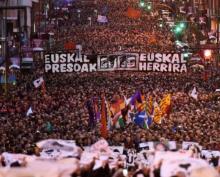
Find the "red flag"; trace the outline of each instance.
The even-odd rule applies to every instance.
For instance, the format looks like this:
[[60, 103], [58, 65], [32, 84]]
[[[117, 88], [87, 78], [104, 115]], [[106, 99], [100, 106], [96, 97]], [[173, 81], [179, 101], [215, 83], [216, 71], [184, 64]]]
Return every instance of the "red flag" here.
[[154, 35], [150, 35], [148, 41], [150, 44], [157, 44], [157, 42], [156, 35], [152, 34]]
[[159, 107], [160, 105], [160, 109], [163, 117], [165, 114], [170, 114], [171, 108], [171, 101], [172, 97], [171, 99], [171, 94], [166, 94], [168, 95], [165, 95], [161, 101]]
[[127, 9], [126, 16], [128, 16], [129, 18], [136, 19], [141, 17], [141, 11], [130, 7]]
[[76, 46], [75, 46], [74, 42], [70, 41], [64, 44], [65, 51], [66, 50], [74, 50]]
[[102, 96], [101, 107], [101, 126], [100, 128], [101, 136], [106, 139], [108, 135], [107, 126], [107, 112], [106, 107], [105, 100], [104, 96]]
[[116, 114], [126, 107], [125, 101], [124, 98], [120, 98], [120, 96], [119, 95], [115, 95], [112, 103], [111, 104], [110, 108], [111, 112], [115, 115]]

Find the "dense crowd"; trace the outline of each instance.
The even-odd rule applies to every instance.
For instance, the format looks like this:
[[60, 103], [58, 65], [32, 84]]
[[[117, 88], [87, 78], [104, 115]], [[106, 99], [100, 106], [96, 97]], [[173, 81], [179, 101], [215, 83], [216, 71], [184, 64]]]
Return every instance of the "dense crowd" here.
[[[144, 129], [132, 122], [127, 122], [123, 128], [111, 128], [106, 139], [110, 146], [121, 146], [127, 149], [139, 149], [140, 144], [148, 141], [161, 142], [166, 146], [169, 140], [176, 141], [179, 148], [183, 141], [199, 142], [203, 149], [220, 151], [220, 94], [215, 90], [220, 88], [220, 76], [214, 73], [208, 78], [201, 77], [202, 73], [183, 73], [179, 74], [171, 73], [155, 73], [124, 71], [98, 72], [88, 73], [71, 73], [65, 74], [61, 73], [53, 74], [43, 72], [43, 62], [35, 55], [35, 70], [27, 73], [16, 71], [17, 83], [9, 86], [8, 95], [4, 96], [4, 84], [0, 88], [0, 154], [4, 152], [21, 153], [32, 155], [36, 152], [36, 142], [45, 139], [54, 139], [75, 140], [77, 146], [81, 147], [90, 146], [100, 140], [100, 120], [97, 119], [91, 124], [86, 103], [89, 99], [97, 98], [98, 108], [101, 112], [101, 95], [104, 95], [106, 100], [111, 103], [116, 96], [130, 98], [136, 91], [140, 91], [145, 100], [152, 96], [154, 102], [159, 102], [167, 93], [171, 94], [171, 111], [169, 116], [164, 117], [161, 124], [153, 123], [148, 129]], [[55, 33], [55, 49], [62, 49], [65, 42], [70, 41], [82, 45], [82, 53], [109, 53], [121, 51], [132, 52], [175, 52], [174, 37], [167, 25], [159, 28], [158, 21], [162, 16], [157, 12], [148, 13], [144, 11], [139, 19], [128, 18], [125, 13], [129, 7], [139, 9], [137, 0], [109, 0], [105, 2], [101, 0], [94, 1], [86, 1], [87, 5], [77, 4], [68, 10], [70, 12], [55, 10], [50, 11], [47, 25], [51, 27], [50, 31]], [[91, 169], [95, 166], [94, 160], [87, 166], [80, 166], [76, 158], [73, 163], [81, 167], [80, 172], [75, 172], [73, 176], [109, 176], [123, 176], [123, 165], [119, 164], [117, 169], [110, 170], [107, 162], [98, 172]], [[136, 166], [128, 170], [132, 176], [150, 176], [151, 169], [147, 166]], [[44, 88], [35, 88], [32, 82], [42, 76], [44, 80]], [[108, 23], [103, 24], [96, 22], [99, 14], [107, 17]], [[195, 87], [198, 91], [198, 100], [193, 99], [188, 93]], [[32, 108], [33, 113], [27, 115], [28, 108]], [[159, 172], [155, 170], [153, 175], [160, 176]], [[183, 177], [180, 173], [176, 177]], [[58, 20], [61, 16], [64, 19]], [[90, 22], [87, 17], [91, 17]]]
[[[174, 42], [174, 37], [170, 29], [163, 18], [163, 27], [159, 26], [161, 18], [161, 13], [157, 12], [153, 12], [149, 13], [144, 10], [141, 10], [138, 6], [139, 2], [131, 0], [128, 1], [119, 0], [115, 1], [87, 1], [85, 3], [74, 3], [73, 7], [69, 7], [70, 10], [62, 11], [62, 9], [56, 10], [51, 10], [49, 20], [49, 26], [48, 30], [55, 33], [55, 39], [56, 43], [55, 48], [63, 49], [65, 42], [72, 41], [76, 44], [82, 45], [83, 53], [90, 53], [94, 52], [103, 54], [121, 51], [131, 52], [162, 51], [171, 51], [175, 50]], [[133, 8], [141, 11], [141, 17], [136, 19], [129, 18], [126, 14], [128, 8]], [[97, 22], [98, 15], [102, 15], [107, 17], [108, 23], [103, 23]], [[58, 28], [52, 28], [58, 25]]]
[[[7, 151], [14, 152], [32, 151], [34, 143], [41, 139], [51, 138], [66, 139], [74, 139], [81, 146], [90, 145], [98, 140], [100, 136], [98, 120], [95, 128], [89, 126], [88, 111], [84, 103], [93, 97], [98, 97], [100, 100], [100, 94], [105, 93], [106, 99], [111, 101], [115, 95], [125, 95], [128, 99], [136, 90], [140, 90], [147, 99], [151, 94], [155, 101], [159, 101], [165, 93], [172, 93], [172, 112], [169, 118], [163, 120], [161, 125], [154, 124], [149, 130], [142, 129], [132, 123], [128, 124], [124, 129], [114, 129], [110, 131], [108, 140], [111, 145], [123, 145], [126, 147], [134, 147], [141, 142], [152, 140], [157, 142], [162, 137], [180, 142], [185, 141], [194, 141], [198, 142], [207, 149], [220, 149], [219, 138], [219, 124], [220, 106], [219, 95], [214, 89], [220, 87], [218, 77], [214, 80], [208, 80], [205, 82], [200, 76], [196, 76], [184, 74], [179, 75], [169, 74], [155, 74], [136, 72], [116, 72], [100, 73], [92, 73], [45, 75], [44, 78], [46, 85], [46, 94], [44, 97], [40, 90], [35, 88], [32, 83], [40, 73], [21, 75], [16, 86], [10, 89], [10, 97], [7, 98], [2, 96], [0, 100], [1, 128], [1, 152]], [[188, 93], [195, 85], [199, 94], [199, 100], [197, 101], [189, 97]], [[30, 117], [26, 117], [26, 113], [31, 105], [33, 113]], [[178, 128], [176, 132], [171, 131], [174, 127]]]

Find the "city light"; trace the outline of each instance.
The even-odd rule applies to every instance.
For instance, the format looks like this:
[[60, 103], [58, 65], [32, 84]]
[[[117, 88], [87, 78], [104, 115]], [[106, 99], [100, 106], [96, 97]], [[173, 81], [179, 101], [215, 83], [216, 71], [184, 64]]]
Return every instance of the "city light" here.
[[150, 2], [148, 2], [145, 9], [147, 11], [151, 11], [152, 9], [152, 3]]
[[145, 7], [145, 2], [144, 1], [140, 1], [140, 4], [139, 2], [140, 7]]
[[177, 23], [174, 30], [175, 33], [178, 34], [182, 33], [185, 28], [186, 28], [186, 24], [183, 22], [179, 22], [181, 23]]
[[206, 49], [205, 51], [204, 49], [204, 57], [207, 59], [211, 58], [212, 54], [212, 51], [210, 49]]
[[176, 26], [175, 31], [175, 33], [180, 33], [182, 30], [183, 29], [179, 26]]
[[147, 6], [147, 10], [151, 10], [152, 8], [152, 7], [149, 3]]
[[185, 23], [181, 22], [179, 25], [179, 27], [183, 29], [184, 27], [185, 29]]
[[184, 53], [183, 56], [184, 58], [188, 58], [189, 56], [189, 54], [188, 53]]

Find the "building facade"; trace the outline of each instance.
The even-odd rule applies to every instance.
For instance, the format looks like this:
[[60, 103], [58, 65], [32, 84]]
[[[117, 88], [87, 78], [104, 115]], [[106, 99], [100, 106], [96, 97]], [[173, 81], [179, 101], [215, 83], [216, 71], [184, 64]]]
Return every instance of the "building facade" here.
[[6, 41], [9, 42], [10, 40], [9, 38], [16, 35], [16, 33], [19, 37], [22, 32], [28, 38], [30, 37], [33, 27], [32, 12], [35, 5], [38, 4], [38, 0], [0, 0], [0, 56], [4, 56], [5, 54], [6, 46], [5, 48], [6, 42]]
[[219, 22], [220, 24], [220, 1], [218, 0], [207, 0], [207, 4], [208, 14], [211, 20], [211, 29], [216, 31], [220, 32], [219, 29], [220, 29], [219, 24], [220, 26]]

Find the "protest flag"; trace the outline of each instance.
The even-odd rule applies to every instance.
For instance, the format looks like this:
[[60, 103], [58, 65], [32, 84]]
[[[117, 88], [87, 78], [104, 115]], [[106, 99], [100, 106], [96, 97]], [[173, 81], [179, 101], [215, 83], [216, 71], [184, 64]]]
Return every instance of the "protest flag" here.
[[64, 49], [67, 50], [72, 50], [76, 49], [76, 46], [74, 42], [73, 41], [69, 41], [64, 44]]
[[141, 112], [137, 113], [134, 120], [135, 124], [140, 126], [141, 127], [145, 129], [149, 128], [149, 127], [152, 123], [152, 118], [147, 115], [146, 111]]
[[136, 102], [141, 103], [142, 103], [142, 97], [140, 91], [136, 91], [134, 95], [132, 97], [130, 103], [131, 105], [135, 105]]
[[102, 95], [101, 102], [101, 125], [100, 129], [101, 135], [103, 138], [107, 138], [108, 137], [107, 122], [107, 113], [105, 99], [104, 95]]
[[160, 105], [160, 109], [163, 117], [165, 114], [169, 114], [171, 107], [171, 94], [167, 94], [167, 96], [166, 94], [162, 100], [161, 99]]
[[115, 126], [117, 128], [124, 128], [125, 126], [126, 121], [128, 113], [129, 107], [129, 105], [127, 105], [125, 95], [122, 99], [119, 95], [115, 95], [113, 99], [113, 101], [110, 107], [110, 111], [112, 115], [112, 122], [113, 126]]
[[157, 40], [158, 42], [156, 35], [150, 35], [148, 39], [149, 44], [157, 44]]
[[118, 120], [122, 114], [120, 110], [117, 114], [116, 113], [112, 119], [113, 123], [114, 126], [117, 124]]
[[112, 117], [113, 115], [110, 109], [110, 106], [108, 101], [106, 99], [105, 101], [107, 112], [107, 126], [108, 130], [111, 130], [113, 123]]
[[196, 89], [196, 88], [195, 86], [190, 94], [190, 96], [196, 100], [198, 100], [198, 93]]
[[44, 81], [43, 77], [41, 77], [33, 81], [33, 83], [35, 87], [36, 88], [40, 87], [43, 83]]
[[108, 23], [108, 20], [106, 16], [102, 15], [98, 15], [97, 20], [97, 22], [102, 23]]
[[154, 122], [153, 121], [152, 117], [148, 115], [147, 124], [149, 129], [150, 125]]
[[30, 107], [27, 112], [26, 115], [27, 116], [32, 115], [30, 114], [34, 114], [33, 113], [32, 107]]
[[116, 124], [115, 125], [116, 128], [125, 128], [125, 121], [122, 116], [123, 115], [120, 115], [117, 120]]
[[135, 106], [137, 111], [140, 112], [144, 111], [146, 107], [146, 101], [145, 101], [141, 103], [136, 102], [136, 106]]
[[157, 124], [161, 124], [162, 120], [162, 113], [158, 104], [155, 102], [154, 105], [154, 110], [153, 121]]
[[127, 9], [126, 16], [132, 19], [137, 19], [141, 17], [141, 11], [131, 7], [130, 7]]
[[125, 99], [126, 106], [130, 104], [131, 98], [131, 97], [127, 99], [125, 95], [124, 97], [124, 101]]
[[120, 96], [119, 95], [115, 95], [112, 102], [110, 106], [110, 109], [113, 114], [114, 115], [115, 115], [122, 110], [126, 108], [126, 103], [124, 98], [120, 98]]
[[153, 113], [153, 97], [151, 96], [150, 95], [146, 104], [146, 111], [148, 115], [152, 115]]

